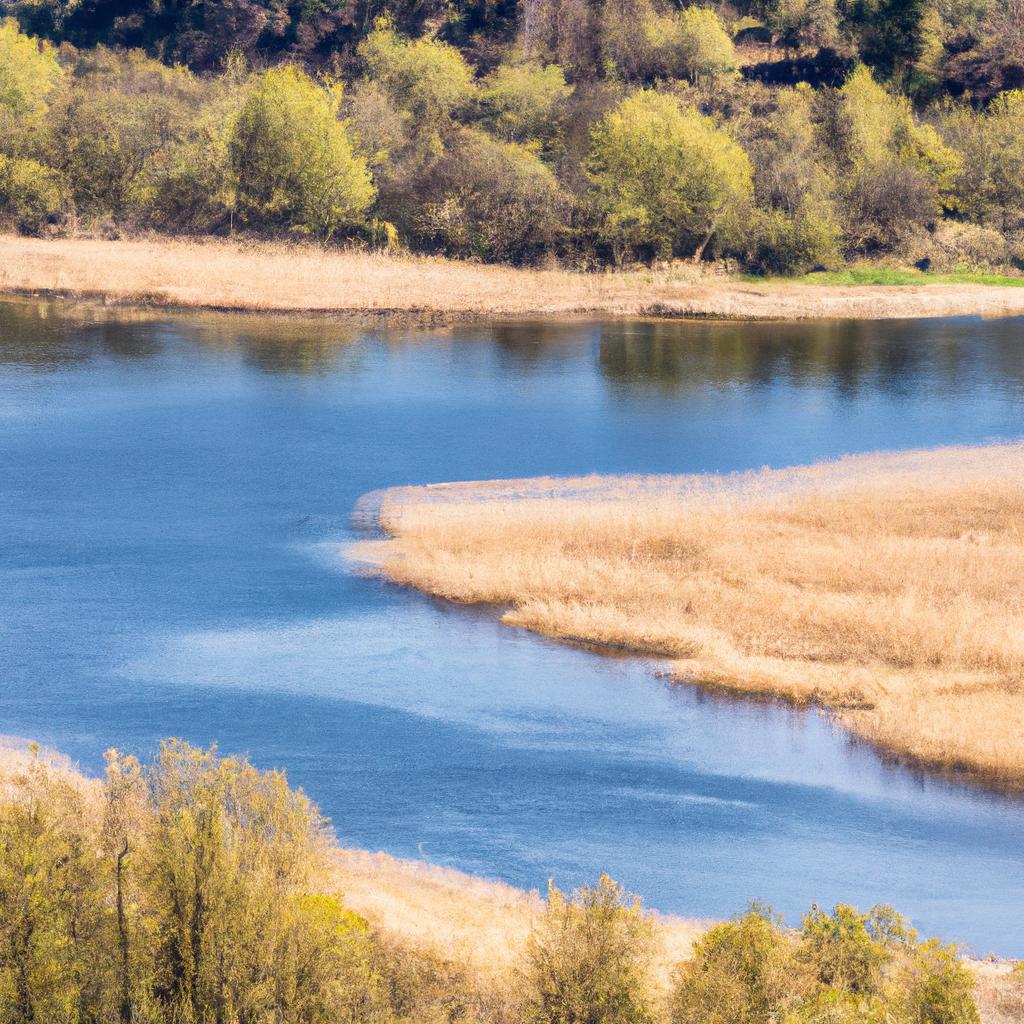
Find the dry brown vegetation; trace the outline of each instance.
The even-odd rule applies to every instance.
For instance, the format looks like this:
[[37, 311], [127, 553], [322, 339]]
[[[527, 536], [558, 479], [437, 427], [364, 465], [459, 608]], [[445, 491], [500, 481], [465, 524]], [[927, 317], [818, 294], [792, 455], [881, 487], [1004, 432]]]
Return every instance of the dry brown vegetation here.
[[976, 314], [993, 316], [1024, 313], [1024, 289], [948, 284], [890, 287], [860, 287], [741, 282], [731, 278], [706, 275], [687, 265], [665, 269], [585, 274], [558, 270], [531, 270], [473, 264], [429, 257], [393, 256], [278, 243], [246, 243], [233, 241], [40, 239], [0, 235], [0, 292], [99, 299], [120, 304], [283, 312], [313, 311], [356, 316], [386, 316], [430, 321], [515, 316], [637, 316], [741, 319], [890, 318]]
[[394, 580], [455, 601], [503, 605], [505, 621], [549, 636], [671, 658], [673, 673], [682, 680], [832, 707], [844, 724], [888, 753], [937, 768], [963, 770], [1016, 786], [1024, 779], [1024, 444], [850, 458], [810, 467], [726, 477], [548, 480], [411, 488], [384, 494], [379, 518], [391, 539], [362, 545], [354, 552]]

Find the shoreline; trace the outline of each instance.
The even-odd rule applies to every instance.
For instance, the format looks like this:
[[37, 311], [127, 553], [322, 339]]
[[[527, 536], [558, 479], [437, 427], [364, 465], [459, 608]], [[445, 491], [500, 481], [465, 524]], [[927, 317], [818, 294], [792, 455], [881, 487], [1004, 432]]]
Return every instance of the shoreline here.
[[683, 264], [656, 270], [639, 269], [590, 273], [476, 264], [439, 258], [324, 249], [308, 244], [158, 238], [129, 240], [39, 239], [0, 234], [0, 295], [47, 300], [56, 299], [122, 308], [330, 317], [350, 321], [430, 326], [515, 319], [609, 319], [700, 320], [781, 322], [849, 319], [882, 320], [967, 316], [992, 317], [1024, 316], [1024, 289], [980, 284], [927, 283], [919, 285], [824, 285], [770, 280], [755, 282], [717, 275]]
[[[380, 538], [355, 541], [345, 555], [387, 581], [455, 604], [487, 606], [504, 623], [604, 655], [665, 658], [665, 670], [656, 674], [734, 699], [767, 700], [822, 710], [855, 742], [866, 744], [884, 762], [1012, 798], [1024, 796], [1024, 750], [1012, 724], [1020, 719], [1015, 652], [997, 650], [977, 636], [960, 635], [971, 656], [904, 665], [904, 646], [924, 638], [943, 647], [945, 634], [971, 620], [975, 600], [1011, 631], [1016, 614], [1008, 597], [961, 595], [963, 621], [953, 616], [944, 625], [926, 601], [916, 603], [916, 586], [930, 584], [910, 574], [889, 594], [843, 535], [816, 528], [796, 542], [827, 551], [828, 569], [782, 560], [745, 573], [732, 554], [709, 571], [697, 568], [691, 585], [686, 566], [658, 553], [668, 521], [676, 544], [728, 545], [732, 540], [714, 536], [722, 513], [734, 531], [752, 516], [754, 537], [778, 528], [760, 519], [791, 523], [804, 516], [857, 514], [858, 502], [882, 500], [890, 487], [908, 492], [910, 519], [921, 514], [914, 505], [928, 488], [939, 496], [928, 514], [940, 522], [946, 484], [981, 493], [1024, 459], [1024, 446], [1019, 443], [845, 457], [835, 462], [726, 476], [545, 478], [436, 484], [375, 493]], [[962, 535], [891, 534], [881, 528], [874, 544], [905, 569], [918, 557], [954, 559], [967, 575], [985, 572], [992, 557], [1017, 558], [1016, 542], [965, 525]], [[731, 636], [716, 602], [775, 631], [763, 650], [740, 631]], [[619, 550], [623, 502], [642, 523], [629, 536], [633, 557]], [[824, 651], [818, 616], [835, 616], [836, 648]], [[908, 601], [907, 635], [879, 623]], [[607, 550], [578, 552], [577, 547], [594, 528], [601, 529]], [[747, 593], [771, 586], [768, 605], [744, 605]], [[951, 580], [933, 579], [935, 601], [950, 594]], [[865, 656], [872, 644], [891, 650], [889, 663], [881, 655]], [[528, 567], [542, 563], [549, 567], [539, 583]], [[825, 580], [833, 570], [843, 578], [834, 593]], [[695, 524], [691, 538], [677, 517], [686, 513]], [[858, 624], [848, 607], [859, 600], [864, 620]], [[968, 720], [977, 736], [959, 735]], [[787, 644], [797, 653], [787, 657], [776, 649]], [[788, 604], [775, 627], [765, 624]], [[736, 574], [723, 590], [715, 580]], [[856, 567], [843, 576], [844, 559]]]

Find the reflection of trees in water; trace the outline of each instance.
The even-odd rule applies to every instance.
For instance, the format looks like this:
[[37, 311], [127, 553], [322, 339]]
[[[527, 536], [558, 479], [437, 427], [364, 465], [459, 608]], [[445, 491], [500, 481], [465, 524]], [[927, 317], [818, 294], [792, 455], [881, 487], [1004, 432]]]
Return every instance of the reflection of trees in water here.
[[493, 346], [500, 365], [522, 371], [548, 364], [580, 358], [582, 348], [598, 342], [600, 335], [600, 327], [591, 323], [574, 323], [567, 321], [552, 321], [499, 322], [483, 325], [460, 326], [452, 329], [451, 336], [458, 342]]
[[765, 386], [780, 382], [830, 387], [851, 398], [866, 388], [895, 394], [955, 386], [980, 368], [989, 382], [1024, 390], [1024, 347], [1020, 341], [1024, 328], [1019, 320], [981, 322], [962, 321], [840, 321], [817, 323], [642, 323], [605, 325], [600, 332], [600, 368], [606, 379], [621, 387], [655, 387], [670, 391], [697, 391], [705, 387], [738, 384]]
[[265, 372], [309, 375], [326, 373], [338, 368], [339, 353], [351, 354], [352, 342], [366, 334], [327, 318], [262, 317], [234, 314], [171, 314], [167, 312], [84, 306], [48, 301], [0, 300], [0, 363], [18, 364], [45, 371], [102, 356], [141, 361], [158, 355], [173, 334], [208, 348], [239, 353], [247, 363]]
[[0, 363], [16, 364], [44, 371], [104, 355], [120, 359], [148, 358], [160, 351], [161, 344], [154, 331], [154, 318], [148, 313], [109, 312], [101, 307], [63, 310], [51, 302], [14, 300], [0, 302]]
[[352, 369], [353, 343], [368, 334], [326, 317], [257, 316], [233, 314], [208, 314], [189, 317], [175, 324], [181, 334], [206, 347], [230, 352], [238, 351], [248, 365], [267, 373], [309, 376], [323, 375], [337, 370]]

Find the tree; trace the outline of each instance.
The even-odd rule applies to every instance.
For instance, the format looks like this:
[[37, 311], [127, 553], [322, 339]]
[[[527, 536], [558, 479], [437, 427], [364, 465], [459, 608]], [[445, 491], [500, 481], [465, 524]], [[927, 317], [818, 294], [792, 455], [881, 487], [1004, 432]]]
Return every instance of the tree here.
[[21, 34], [14, 19], [1, 19], [0, 24], [0, 153], [12, 156], [33, 157], [33, 140], [42, 128], [49, 101], [64, 77], [52, 45]]
[[660, 51], [663, 73], [671, 77], [682, 77], [694, 82], [733, 72], [736, 66], [735, 52], [732, 40], [718, 15], [708, 8], [691, 6], [664, 16], [653, 15], [645, 24], [649, 42]]
[[653, 933], [650, 922], [643, 915], [638, 897], [629, 897], [608, 875], [602, 875], [595, 887], [583, 887], [567, 897], [551, 884], [545, 913], [529, 940], [524, 967], [528, 984], [528, 1019], [535, 1024], [649, 1024], [654, 1020], [649, 1001], [649, 991]]
[[824, 140], [832, 148], [843, 183], [845, 228], [855, 245], [868, 250], [893, 248], [912, 231], [934, 221], [944, 205], [951, 204], [961, 165], [961, 156], [945, 145], [933, 128], [915, 123], [909, 100], [882, 87], [867, 68], [860, 65], [832, 97], [833, 106], [824, 126]]
[[110, 960], [107, 951], [110, 919], [102, 897], [107, 885], [103, 868], [94, 855], [98, 840], [95, 824], [86, 813], [87, 794], [49, 766], [36, 750], [0, 808], [0, 1023], [5, 1024], [41, 1021], [54, 1024], [78, 1024], [79, 1020], [103, 1020], [111, 1008]]
[[435, 166], [424, 185], [422, 201], [414, 227], [417, 237], [452, 255], [515, 263], [535, 262], [554, 247], [563, 229], [567, 201], [553, 173], [531, 150], [519, 144], [498, 142], [479, 132], [466, 132]]
[[605, 116], [593, 133], [589, 174], [602, 220], [601, 235], [611, 246], [617, 259], [642, 249], [662, 258], [687, 251], [698, 262], [716, 232], [726, 236], [752, 195], [752, 168], [746, 152], [709, 118], [683, 106], [672, 96], [644, 89], [627, 98]]
[[325, 240], [361, 220], [375, 197], [375, 190], [365, 161], [355, 153], [345, 123], [337, 119], [341, 98], [339, 89], [321, 87], [296, 67], [286, 65], [263, 72], [249, 92], [232, 126], [229, 142], [229, 160], [236, 181], [238, 213], [244, 223], [260, 228], [284, 228], [309, 233]]
[[62, 79], [62, 71], [57, 61], [54, 48], [50, 45], [22, 34], [14, 20], [9, 18], [0, 20], [0, 106], [6, 107], [15, 117], [39, 116], [45, 111], [48, 97]]
[[6, 223], [25, 234], [38, 234], [48, 222], [57, 218], [65, 209], [67, 202], [65, 184], [58, 173], [34, 160], [14, 158], [0, 155], [0, 223]]
[[558, 65], [525, 62], [501, 65], [484, 80], [480, 93], [480, 105], [486, 119], [496, 135], [509, 142], [525, 142], [550, 138], [557, 128], [557, 109], [573, 91], [566, 83], [564, 73]]
[[759, 209], [748, 236], [749, 262], [758, 269], [779, 273], [803, 273], [814, 267], [838, 262], [841, 231], [835, 209], [833, 185], [825, 169], [812, 118], [813, 93], [807, 85], [778, 92], [776, 110], [771, 116], [762, 135], [752, 141], [749, 148], [755, 165], [754, 182]]
[[369, 77], [383, 88], [398, 109], [408, 112], [425, 149], [435, 154], [440, 153], [452, 113], [468, 103], [475, 90], [472, 70], [458, 51], [448, 44], [428, 38], [409, 40], [397, 34], [387, 20], [381, 20], [359, 46], [359, 52], [366, 64]]

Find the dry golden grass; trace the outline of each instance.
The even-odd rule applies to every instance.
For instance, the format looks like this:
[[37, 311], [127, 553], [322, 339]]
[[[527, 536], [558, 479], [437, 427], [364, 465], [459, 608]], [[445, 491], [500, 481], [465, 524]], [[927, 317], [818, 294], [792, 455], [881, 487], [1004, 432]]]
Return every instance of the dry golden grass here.
[[[337, 853], [334, 880], [344, 895], [345, 902], [377, 927], [413, 945], [469, 964], [479, 976], [502, 984], [516, 968], [526, 942], [544, 904], [538, 894], [422, 862], [406, 861], [382, 854], [345, 848]], [[671, 916], [654, 915], [657, 933], [657, 977], [667, 988], [673, 966], [690, 955], [693, 942], [708, 924]]]
[[354, 552], [394, 580], [455, 601], [503, 605], [505, 621], [549, 636], [673, 658], [673, 672], [681, 680], [827, 705], [849, 728], [887, 752], [932, 767], [965, 770], [1013, 785], [1024, 781], [1024, 447], [1018, 444], [843, 459], [833, 464], [736, 476], [603, 480], [527, 481], [405, 489], [384, 494], [379, 517], [391, 540], [361, 545]]
[[0, 236], [0, 292], [54, 294], [131, 304], [261, 311], [324, 312], [433, 320], [519, 316], [687, 316], [737, 319], [882, 318], [967, 314], [1000, 315], [1024, 312], [1024, 289], [945, 284], [895, 287], [854, 287], [745, 282], [702, 274], [687, 264], [656, 271], [586, 274], [555, 270], [523, 270], [422, 257], [391, 256], [321, 249], [313, 245], [161, 239], [138, 240], [40, 239]]

